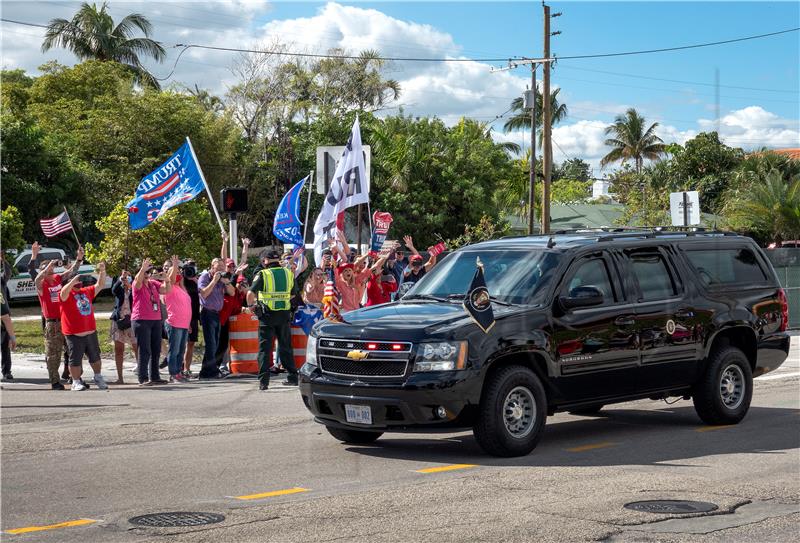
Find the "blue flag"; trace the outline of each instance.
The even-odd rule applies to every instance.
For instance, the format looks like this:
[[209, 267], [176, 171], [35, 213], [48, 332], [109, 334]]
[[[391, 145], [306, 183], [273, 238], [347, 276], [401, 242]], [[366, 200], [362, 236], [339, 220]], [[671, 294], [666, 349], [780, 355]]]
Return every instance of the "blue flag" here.
[[299, 217], [300, 209], [300, 194], [306, 181], [310, 178], [307, 176], [292, 187], [286, 194], [281, 201], [277, 209], [274, 221], [273, 232], [276, 238], [285, 243], [295, 245], [304, 246], [304, 238], [303, 234], [302, 223]]
[[129, 222], [131, 230], [136, 230], [144, 228], [162, 215], [168, 210], [180, 204], [193, 199], [205, 189], [201, 171], [190, 146], [188, 140], [179, 150], [155, 170], [142, 179], [137, 188], [135, 197], [126, 205], [129, 215]]

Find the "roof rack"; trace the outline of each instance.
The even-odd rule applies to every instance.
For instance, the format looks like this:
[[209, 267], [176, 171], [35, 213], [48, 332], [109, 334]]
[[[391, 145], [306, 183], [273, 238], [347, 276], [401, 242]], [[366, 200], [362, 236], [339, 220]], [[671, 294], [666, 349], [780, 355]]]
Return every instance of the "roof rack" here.
[[652, 238], [678, 235], [682, 234], [686, 237], [692, 237], [698, 235], [731, 236], [739, 236], [734, 232], [715, 230], [706, 230], [705, 228], [693, 227], [651, 227], [644, 231], [640, 231], [636, 233], [632, 232], [620, 234], [603, 236], [598, 236], [597, 241], [610, 241], [621, 238], [633, 238], [637, 237]]

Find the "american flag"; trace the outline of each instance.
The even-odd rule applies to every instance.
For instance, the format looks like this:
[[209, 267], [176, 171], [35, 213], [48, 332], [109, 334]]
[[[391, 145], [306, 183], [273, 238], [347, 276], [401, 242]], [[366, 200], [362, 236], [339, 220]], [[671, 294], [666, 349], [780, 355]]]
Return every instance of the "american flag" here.
[[40, 222], [41, 227], [46, 237], [50, 238], [62, 233], [71, 230], [73, 227], [68, 214], [66, 210], [54, 218], [46, 219], [41, 219]]

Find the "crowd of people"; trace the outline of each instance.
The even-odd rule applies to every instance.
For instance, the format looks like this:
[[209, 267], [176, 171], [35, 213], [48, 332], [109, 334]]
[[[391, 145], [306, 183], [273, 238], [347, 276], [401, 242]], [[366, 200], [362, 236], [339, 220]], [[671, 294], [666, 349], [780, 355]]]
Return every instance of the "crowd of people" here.
[[[343, 314], [364, 307], [390, 302], [402, 283], [416, 283], [437, 263], [434, 253], [425, 262], [408, 235], [404, 237], [405, 248], [398, 242], [390, 243], [379, 253], [358, 254], [341, 232], [329, 241], [319, 266], [308, 270], [304, 251], [264, 250], [249, 281], [247, 272], [250, 239], [242, 239], [241, 266], [227, 255], [228, 237], [223, 233], [221, 255], [199, 274], [196, 262], [173, 256], [158, 267], [150, 258], [144, 258], [135, 273], [123, 269], [110, 288], [115, 302], [111, 317], [110, 338], [113, 342], [117, 379], [112, 384], [125, 384], [122, 365], [127, 344], [137, 363], [135, 371], [140, 387], [169, 383], [185, 383], [194, 377], [191, 367], [200, 328], [203, 332], [204, 350], [198, 380], [224, 379], [229, 373], [229, 317], [242, 313], [253, 313], [258, 319], [258, 377], [260, 390], [269, 390], [270, 374], [287, 372], [286, 385], [298, 385], [291, 341], [291, 318], [300, 305], [321, 311], [327, 286], [332, 288], [339, 312]], [[60, 274], [54, 271], [58, 262], [39, 259], [40, 244], [34, 242], [28, 270], [34, 283], [41, 308], [46, 365], [52, 390], [65, 390], [63, 380], [76, 392], [92, 387], [83, 378], [82, 360], [86, 357], [93, 372], [93, 385], [102, 390], [109, 387], [102, 373], [100, 348], [93, 301], [106, 284], [106, 265], [102, 262], [96, 265], [97, 279], [77, 273], [85, 254], [79, 247], [75, 261]], [[6, 345], [15, 348], [13, 328], [5, 301], [0, 297], [4, 338], [3, 376], [11, 381], [10, 354], [6, 361]], [[277, 340], [277, 359], [273, 362], [273, 340]], [[162, 378], [161, 370], [167, 368], [168, 379]], [[64, 370], [59, 372], [63, 356]]]

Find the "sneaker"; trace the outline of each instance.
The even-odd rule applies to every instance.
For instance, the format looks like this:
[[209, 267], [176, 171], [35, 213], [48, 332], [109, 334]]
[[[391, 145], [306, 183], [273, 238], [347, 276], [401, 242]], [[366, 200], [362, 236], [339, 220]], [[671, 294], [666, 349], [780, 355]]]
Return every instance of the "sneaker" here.
[[161, 361], [160, 365], [159, 363], [159, 368], [162, 369], [166, 368], [168, 365], [168, 361], [166, 357]]
[[192, 374], [191, 370], [183, 370], [182, 373], [183, 376], [188, 380], [193, 377], [193, 372]]
[[4, 374], [2, 378], [2, 382], [7, 382], [14, 381], [14, 378], [12, 374], [10, 373], [6, 373], [8, 374]]
[[65, 390], [65, 389], [64, 385], [59, 382], [60, 383], [55, 383], [51, 384], [51, 388], [54, 390]]
[[186, 381], [185, 377], [181, 374], [177, 374], [173, 376], [170, 376], [169, 382], [172, 383], [186, 383]]
[[298, 386], [298, 382], [297, 379], [287, 379], [283, 381], [282, 384], [288, 386]]
[[226, 376], [230, 374], [231, 373], [229, 369], [228, 368], [223, 366], [219, 368], [219, 372], [224, 376]]
[[89, 386], [84, 383], [82, 379], [73, 382], [72, 385], [71, 390], [75, 391], [79, 391], [88, 390]]
[[108, 386], [103, 376], [99, 374], [95, 374], [97, 375], [94, 375], [93, 380], [97, 386], [99, 390], [104, 390], [108, 389]]
[[260, 391], [265, 391], [269, 389], [269, 385], [266, 383], [260, 383], [259, 388]]
[[141, 381], [143, 382], [139, 382], [139, 386], [148, 386], [148, 387], [153, 385], [154, 384], [150, 381]]
[[160, 378], [154, 379], [153, 378], [150, 382], [153, 384], [164, 384], [168, 383], [168, 381], [163, 379], [159, 377]]

